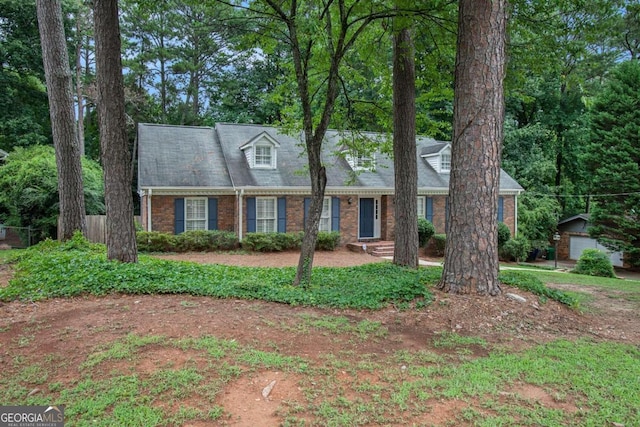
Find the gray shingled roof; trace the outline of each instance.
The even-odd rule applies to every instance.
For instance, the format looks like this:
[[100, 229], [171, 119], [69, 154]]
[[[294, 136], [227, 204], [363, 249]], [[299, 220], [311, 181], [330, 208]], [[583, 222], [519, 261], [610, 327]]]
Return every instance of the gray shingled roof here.
[[[310, 185], [307, 162], [302, 135], [288, 135], [273, 127], [249, 124], [236, 124], [218, 123], [215, 128], [140, 124], [139, 129], [139, 184], [140, 188], [157, 187], [216, 187], [270, 189], [282, 187], [307, 189]], [[328, 131], [323, 144], [323, 161], [327, 169], [327, 188], [351, 187], [393, 191], [394, 187], [393, 161], [389, 155], [376, 153], [376, 170], [353, 173], [344, 157], [336, 154], [345, 150], [345, 140], [355, 136], [383, 144], [385, 135], [365, 132], [355, 134], [333, 131]], [[425, 137], [418, 137], [416, 147], [418, 158], [418, 188], [425, 190], [448, 190], [449, 174], [439, 174], [421, 155], [438, 152], [448, 144]], [[264, 132], [279, 142], [276, 169], [251, 169], [241, 147]], [[500, 181], [501, 191], [521, 191], [522, 187], [502, 170]]]
[[214, 129], [209, 127], [174, 126], [168, 125], [138, 124], [138, 141], [139, 187], [183, 187], [232, 188], [232, 183], [230, 179], [220, 146], [215, 139]]

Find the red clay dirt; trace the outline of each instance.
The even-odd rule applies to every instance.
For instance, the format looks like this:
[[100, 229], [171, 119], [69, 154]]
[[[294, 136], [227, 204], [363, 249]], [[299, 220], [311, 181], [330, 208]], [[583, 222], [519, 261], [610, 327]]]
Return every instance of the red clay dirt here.
[[[520, 349], [559, 338], [572, 339], [587, 337], [596, 341], [609, 340], [640, 345], [640, 312], [628, 301], [612, 298], [594, 288], [578, 290], [590, 292], [594, 299], [588, 312], [581, 314], [553, 301], [540, 304], [536, 296], [517, 290], [508, 290], [526, 298], [526, 303], [517, 302], [503, 295], [491, 298], [471, 295], [449, 295], [434, 291], [434, 302], [422, 310], [401, 311], [391, 307], [378, 311], [337, 310], [296, 307], [281, 304], [231, 299], [225, 300], [179, 295], [112, 295], [98, 298], [89, 296], [67, 299], [54, 299], [32, 303], [18, 302], [0, 303], [0, 364], [4, 375], [11, 375], [11, 361], [21, 356], [34, 363], [55, 358], [64, 362], [49, 382], [74, 383], [82, 377], [78, 368], [99, 345], [122, 339], [128, 335], [160, 335], [170, 338], [199, 337], [209, 335], [270, 351], [317, 360], [328, 354], [391, 354], [403, 349], [414, 351], [427, 348], [436, 334], [446, 331], [483, 338], [491, 345], [503, 345], [512, 349]], [[241, 377], [226, 388], [216, 401], [228, 415], [219, 425], [248, 426], [278, 426], [283, 422], [277, 413], [283, 402], [303, 399], [299, 374], [267, 370]], [[357, 322], [364, 320], [380, 322], [388, 331], [388, 336], [380, 340], [352, 341], [337, 339], [336, 335], [306, 334], [296, 333], [293, 327], [302, 314], [315, 316], [340, 315]], [[255, 254], [196, 253], [160, 256], [167, 259], [249, 266], [296, 266], [299, 253], [285, 253]], [[367, 254], [339, 250], [334, 252], [317, 252], [314, 266], [348, 266], [384, 261]], [[136, 368], [139, 372], [150, 372], [168, 361], [178, 367], [185, 362], [183, 353], [172, 348], [151, 346]], [[419, 423], [439, 425], [450, 419], [453, 413], [460, 410], [453, 405], [434, 403]], [[508, 391], [545, 400], [544, 390], [524, 385], [521, 390]], [[9, 266], [0, 264], [0, 286], [5, 286], [12, 274]], [[277, 383], [267, 400], [261, 396], [262, 389], [275, 379]], [[198, 426], [212, 424], [192, 423], [187, 425]]]

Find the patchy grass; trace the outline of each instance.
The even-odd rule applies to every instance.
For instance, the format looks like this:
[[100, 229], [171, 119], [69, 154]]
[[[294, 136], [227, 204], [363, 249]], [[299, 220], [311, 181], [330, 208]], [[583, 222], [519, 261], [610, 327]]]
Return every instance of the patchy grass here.
[[[381, 425], [421, 425], [437, 406], [448, 407], [449, 425], [481, 426], [564, 425], [635, 425], [639, 417], [640, 383], [632, 380], [640, 369], [640, 350], [634, 346], [621, 344], [558, 340], [517, 352], [497, 350], [481, 340], [452, 334], [441, 334], [434, 342], [435, 347], [484, 346], [490, 351], [486, 356], [467, 359], [435, 353], [426, 349], [383, 354], [351, 353], [347, 355], [328, 353], [313, 359], [261, 350], [254, 347], [212, 337], [180, 339], [166, 337], [129, 335], [124, 338], [96, 348], [83, 365], [83, 377], [68, 383], [52, 382], [46, 387], [47, 380], [57, 374], [55, 367], [36, 364], [26, 358], [15, 362], [10, 374], [0, 378], [0, 401], [10, 404], [47, 404], [53, 401], [66, 403], [65, 414], [70, 425], [125, 425], [166, 426], [208, 422], [225, 423], [229, 415], [215, 400], [234, 381], [252, 377], [257, 369], [275, 369], [295, 375], [299, 396], [280, 403], [278, 411], [284, 425], [336, 426]], [[150, 371], [137, 369], [148, 350], [156, 351], [163, 348], [183, 350], [185, 360], [199, 360], [198, 366], [159, 366]], [[104, 367], [115, 360], [119, 364], [106, 373]], [[29, 390], [36, 386], [44, 388], [40, 393], [29, 395]], [[345, 358], [357, 362], [346, 365], [338, 363]], [[358, 331], [340, 333], [356, 337]], [[118, 349], [127, 348], [125, 358]]]

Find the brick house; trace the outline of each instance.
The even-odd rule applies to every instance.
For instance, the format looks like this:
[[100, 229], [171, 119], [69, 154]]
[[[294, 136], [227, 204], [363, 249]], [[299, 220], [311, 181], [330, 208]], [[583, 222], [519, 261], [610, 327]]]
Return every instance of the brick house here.
[[[220, 123], [215, 128], [145, 124], [138, 125], [138, 182], [141, 201], [141, 222], [144, 230], [174, 233], [197, 229], [215, 229], [235, 232], [241, 241], [246, 232], [294, 232], [303, 230], [310, 197], [310, 187], [306, 158], [301, 137], [287, 134], [274, 127], [249, 124], [228, 124]], [[342, 245], [362, 240], [394, 240], [394, 179], [393, 160], [381, 150], [369, 153], [348, 147], [384, 146], [389, 143], [384, 135], [371, 133], [349, 133], [329, 131], [323, 144], [323, 162], [327, 170], [327, 184], [320, 230], [340, 232]], [[444, 233], [451, 158], [450, 144], [419, 136], [416, 142], [418, 158], [418, 214], [433, 222], [437, 233]], [[506, 224], [514, 235], [517, 227], [517, 197], [524, 189], [502, 170], [500, 180], [498, 219]]]

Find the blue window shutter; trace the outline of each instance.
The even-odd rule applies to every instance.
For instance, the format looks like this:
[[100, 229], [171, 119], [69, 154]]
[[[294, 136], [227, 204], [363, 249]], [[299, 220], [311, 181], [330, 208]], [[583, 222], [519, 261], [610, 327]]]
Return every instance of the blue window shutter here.
[[426, 197], [426, 201], [425, 218], [432, 223], [433, 223], [433, 198], [431, 197]]
[[247, 232], [256, 232], [256, 201], [255, 197], [246, 197], [247, 215]]
[[280, 233], [286, 233], [286, 197], [279, 197], [277, 201], [277, 231]]
[[307, 217], [308, 217], [310, 206], [311, 199], [309, 198], [305, 198], [304, 201], [304, 222], [303, 222], [305, 229], [306, 227]]
[[218, 198], [208, 198], [208, 230], [218, 230]]
[[500, 222], [504, 222], [504, 197], [500, 196], [498, 202], [498, 213], [497, 220]]
[[174, 198], [174, 233], [179, 234], [185, 231], [185, 202], [184, 198]]
[[333, 197], [331, 206], [332, 210], [331, 219], [331, 230], [334, 231], [340, 231], [340, 199], [337, 197]]

